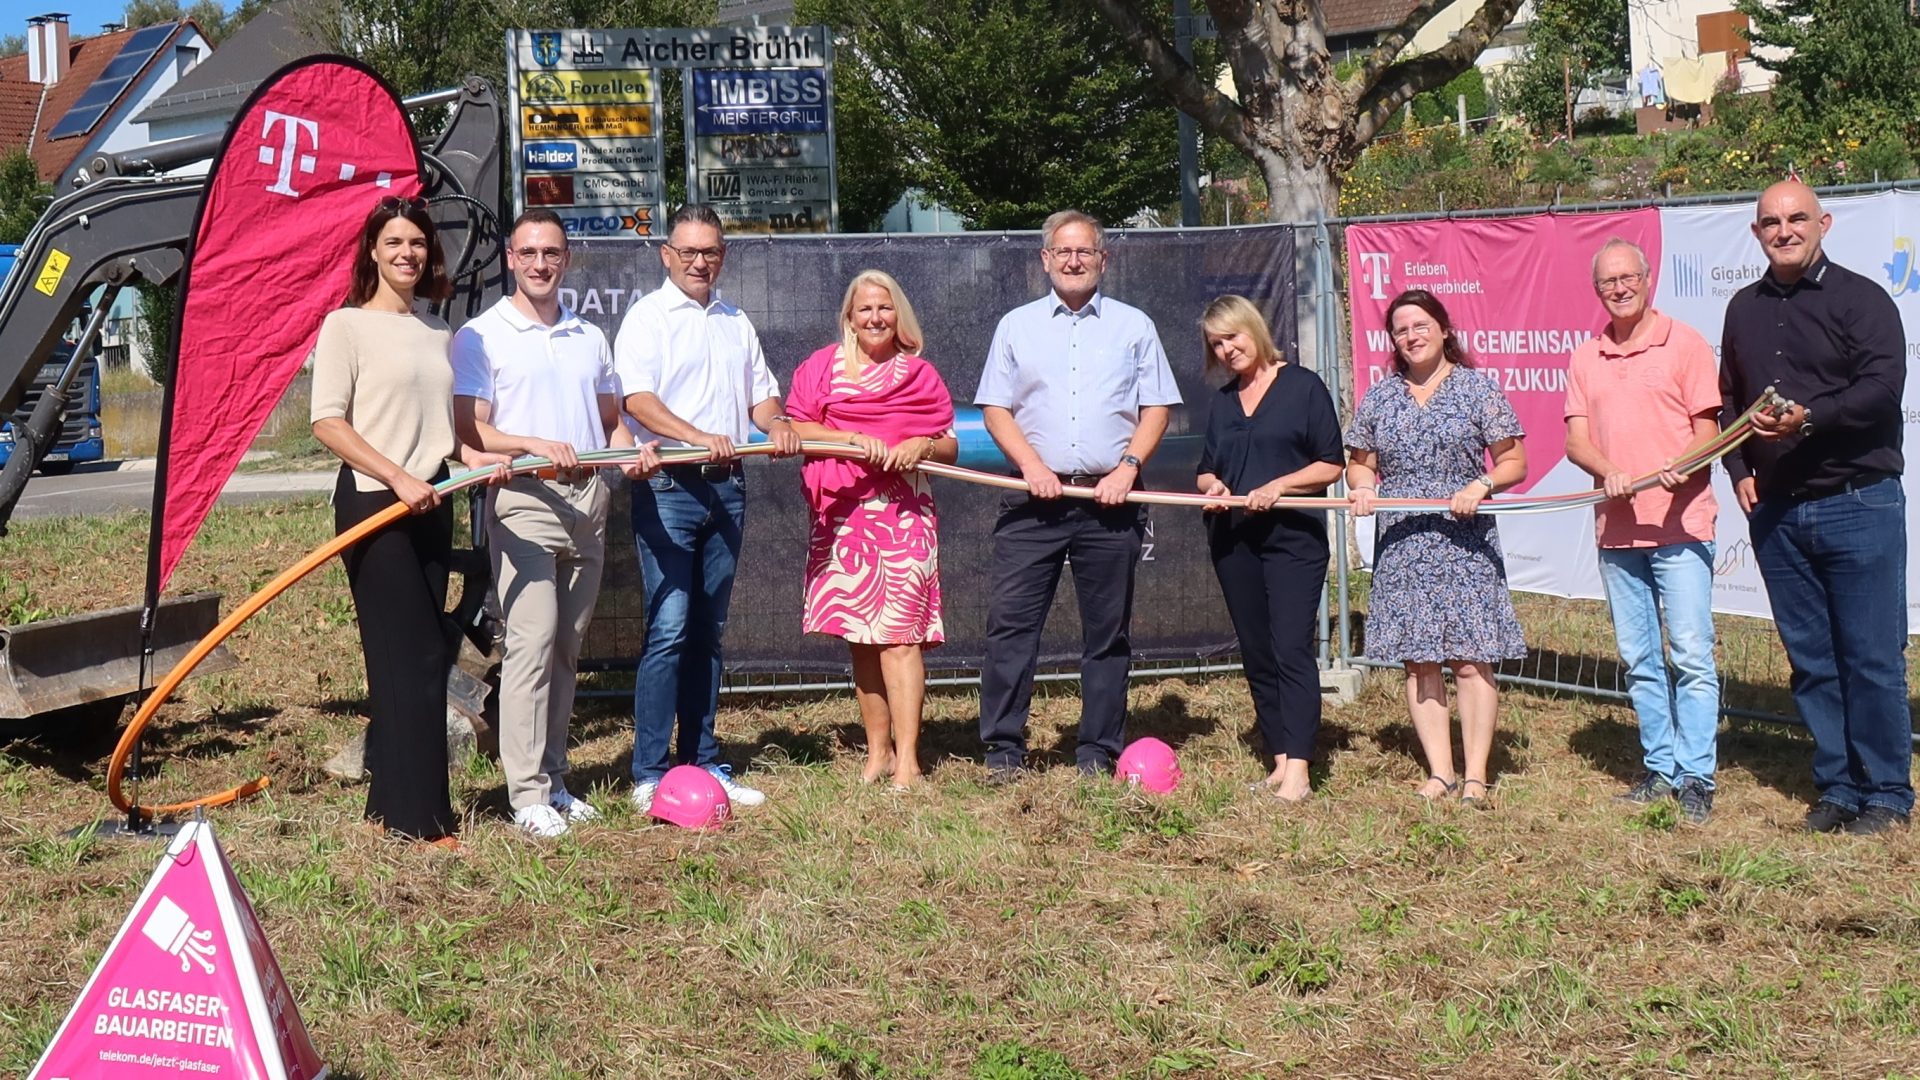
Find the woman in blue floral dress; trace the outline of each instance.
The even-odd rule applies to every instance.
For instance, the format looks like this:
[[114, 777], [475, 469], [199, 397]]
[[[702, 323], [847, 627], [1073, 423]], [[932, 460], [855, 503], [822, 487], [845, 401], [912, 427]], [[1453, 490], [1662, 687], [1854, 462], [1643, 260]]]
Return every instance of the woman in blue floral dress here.
[[[1375, 498], [1430, 498], [1450, 500], [1450, 513], [1381, 513], [1366, 630], [1367, 655], [1404, 662], [1409, 715], [1426, 757], [1429, 774], [1418, 793], [1429, 800], [1458, 792], [1463, 802], [1483, 809], [1488, 806], [1488, 767], [1498, 706], [1494, 664], [1525, 655], [1525, 645], [1509, 593], [1494, 520], [1475, 514], [1482, 499], [1525, 480], [1527, 469], [1520, 422], [1495, 382], [1474, 370], [1442, 304], [1425, 290], [1410, 290], [1393, 299], [1387, 310], [1395, 373], [1371, 387], [1357, 409], [1345, 440], [1350, 453], [1347, 477], [1353, 514], [1371, 515]], [[1443, 664], [1453, 667], [1459, 700], [1465, 777], [1455, 771]]]

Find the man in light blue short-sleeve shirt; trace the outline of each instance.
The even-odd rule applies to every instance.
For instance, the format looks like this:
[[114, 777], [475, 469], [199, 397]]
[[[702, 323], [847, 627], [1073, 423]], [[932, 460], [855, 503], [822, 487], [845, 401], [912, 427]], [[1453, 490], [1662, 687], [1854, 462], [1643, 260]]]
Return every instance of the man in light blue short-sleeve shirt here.
[[[1048, 295], [1006, 313], [996, 330], [976, 397], [988, 430], [1031, 494], [1007, 497], [994, 529], [994, 580], [989, 609], [980, 724], [987, 764], [996, 783], [1018, 779], [1024, 768], [1027, 720], [1041, 635], [1064, 565], [1072, 569], [1082, 624], [1082, 716], [1075, 762], [1084, 774], [1109, 774], [1121, 748], [1130, 657], [1129, 627], [1135, 574], [1145, 530], [1144, 508], [1125, 501], [1168, 426], [1170, 407], [1182, 401], [1155, 327], [1146, 313], [1098, 292], [1109, 257], [1098, 221], [1071, 209], [1054, 214], [1043, 225], [1041, 258], [1052, 286]], [[1061, 498], [1065, 486], [1092, 488], [1094, 499]]]

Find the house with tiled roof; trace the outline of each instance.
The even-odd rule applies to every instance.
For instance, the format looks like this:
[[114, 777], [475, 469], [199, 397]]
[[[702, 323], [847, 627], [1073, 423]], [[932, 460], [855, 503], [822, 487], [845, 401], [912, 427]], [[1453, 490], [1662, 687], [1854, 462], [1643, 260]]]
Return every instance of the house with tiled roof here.
[[97, 35], [73, 37], [65, 13], [51, 12], [27, 19], [27, 48], [23, 54], [0, 59], [0, 152], [24, 148], [37, 164], [41, 178], [64, 190], [95, 154], [133, 149], [151, 142], [145, 125], [135, 122], [136, 114], [166, 93], [212, 51], [212, 45], [189, 18], [135, 29], [111, 29]]
[[254, 89], [272, 73], [301, 57], [334, 51], [326, 41], [325, 20], [339, 17], [318, 0], [281, 0], [262, 9], [223, 41], [221, 51], [182, 78], [165, 94], [137, 113], [135, 121], [146, 125], [152, 141], [164, 141], [223, 129]]
[[[1381, 36], [1400, 25], [1419, 5], [1419, 0], [1324, 0], [1323, 7], [1329, 51], [1337, 61], [1370, 51]], [[1407, 53], [1426, 53], [1441, 46], [1481, 9], [1480, 0], [1456, 0], [1426, 18], [1408, 44]], [[1525, 28], [1532, 19], [1532, 3], [1523, 3], [1508, 26], [1496, 35], [1475, 64], [1489, 73], [1516, 58], [1517, 46], [1524, 40]]]

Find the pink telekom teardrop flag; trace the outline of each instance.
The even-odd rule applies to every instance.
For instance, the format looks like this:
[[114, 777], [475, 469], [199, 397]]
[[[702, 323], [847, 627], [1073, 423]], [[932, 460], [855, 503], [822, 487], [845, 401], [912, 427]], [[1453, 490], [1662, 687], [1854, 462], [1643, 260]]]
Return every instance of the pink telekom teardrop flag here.
[[328, 1072], [314, 1048], [260, 924], [208, 823], [188, 822], [177, 835], [28, 1080], [65, 1080], [83, 1077], [207, 1077], [216, 1080], [322, 1080]]
[[181, 282], [176, 329], [177, 368], [169, 388], [161, 442], [148, 603], [154, 603], [240, 459], [305, 361], [326, 313], [340, 306], [349, 284], [353, 246], [366, 216], [384, 196], [413, 197], [421, 190], [419, 150], [396, 93], [370, 69], [345, 57], [313, 56], [291, 63], [263, 81], [237, 116], [212, 167]]

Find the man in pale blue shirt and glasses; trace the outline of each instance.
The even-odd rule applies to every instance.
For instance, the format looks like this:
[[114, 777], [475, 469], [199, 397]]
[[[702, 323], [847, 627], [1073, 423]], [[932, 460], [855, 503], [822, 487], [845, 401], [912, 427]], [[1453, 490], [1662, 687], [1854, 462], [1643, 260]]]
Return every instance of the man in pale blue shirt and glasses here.
[[[1043, 225], [1041, 261], [1052, 287], [1048, 295], [1006, 313], [996, 330], [976, 397], [986, 428], [1031, 493], [1004, 498], [994, 530], [994, 569], [983, 670], [980, 727], [992, 783], [1009, 783], [1024, 774], [1029, 710], [1042, 633], [1064, 566], [1071, 566], [1082, 623], [1082, 712], [1075, 763], [1084, 775], [1109, 775], [1121, 748], [1126, 709], [1134, 576], [1146, 530], [1144, 507], [1126, 502], [1181, 399], [1155, 326], [1144, 312], [1100, 294], [1099, 285], [1110, 258], [1100, 222], [1077, 210], [1055, 212]], [[1091, 488], [1093, 499], [1061, 497], [1066, 486]]]

